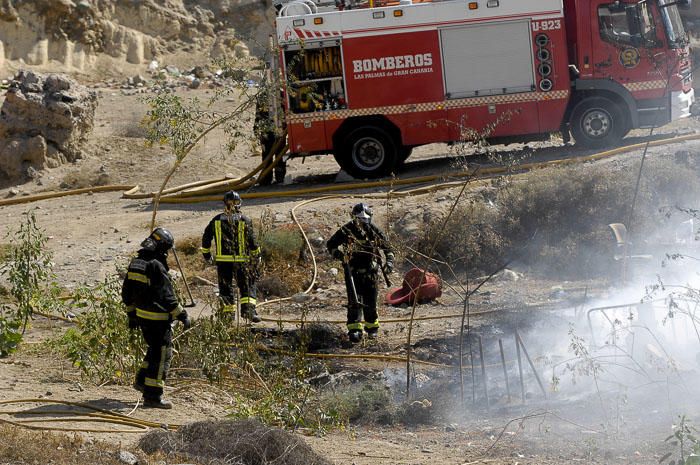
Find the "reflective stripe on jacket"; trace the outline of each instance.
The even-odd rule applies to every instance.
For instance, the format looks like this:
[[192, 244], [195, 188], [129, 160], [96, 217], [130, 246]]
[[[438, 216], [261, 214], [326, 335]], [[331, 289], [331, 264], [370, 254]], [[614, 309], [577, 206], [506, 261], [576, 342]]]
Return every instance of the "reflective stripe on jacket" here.
[[[239, 213], [229, 215], [222, 213], [213, 218], [205, 229], [202, 239], [202, 246], [199, 250], [203, 253], [211, 253], [216, 262], [243, 263], [249, 262], [251, 258], [259, 256], [261, 252], [254, 235], [252, 221], [247, 217]], [[212, 252], [212, 241], [214, 241], [214, 247]]]
[[142, 249], [136, 257], [129, 264], [122, 288], [122, 301], [127, 307], [127, 313], [136, 312], [136, 316], [146, 320], [157, 321], [167, 321], [176, 317], [183, 310], [177, 299], [168, 271], [166, 257]]

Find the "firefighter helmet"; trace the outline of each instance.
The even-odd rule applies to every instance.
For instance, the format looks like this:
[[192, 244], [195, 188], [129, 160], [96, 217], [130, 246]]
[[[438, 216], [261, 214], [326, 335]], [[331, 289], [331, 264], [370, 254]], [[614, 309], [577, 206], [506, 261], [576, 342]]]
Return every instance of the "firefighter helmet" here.
[[165, 253], [174, 246], [174, 237], [166, 228], [157, 227], [140, 245], [145, 249], [155, 252], [161, 253]]
[[223, 200], [226, 205], [232, 204], [237, 207], [241, 205], [241, 199], [240, 195], [236, 192], [232, 190], [225, 193], [224, 196]]
[[369, 206], [364, 203], [359, 203], [354, 206], [352, 210], [352, 217], [357, 220], [364, 223], [371, 223], [372, 211]]

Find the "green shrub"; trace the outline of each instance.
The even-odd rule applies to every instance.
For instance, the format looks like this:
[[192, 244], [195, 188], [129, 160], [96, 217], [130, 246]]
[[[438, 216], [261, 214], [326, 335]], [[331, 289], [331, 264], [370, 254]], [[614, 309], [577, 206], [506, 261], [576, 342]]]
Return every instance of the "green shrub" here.
[[323, 403], [338, 414], [342, 418], [354, 424], [374, 424], [389, 425], [395, 423], [396, 417], [396, 406], [392, 400], [389, 389], [376, 383], [364, 383], [360, 385], [345, 386], [336, 392], [323, 394]]
[[200, 371], [209, 381], [220, 381], [227, 370], [232, 358], [232, 346], [235, 336], [231, 328], [232, 324], [232, 319], [221, 314], [218, 310], [218, 305], [214, 305], [217, 311], [208, 317], [198, 318], [192, 329], [175, 340], [175, 348], [178, 355], [173, 358], [172, 367], [189, 368]]
[[[470, 197], [458, 206], [444, 227], [444, 216], [436, 218], [429, 224], [418, 244], [418, 252], [427, 253], [437, 237], [436, 256], [458, 269], [467, 269], [474, 274], [491, 273], [510, 258], [546, 272], [590, 275], [606, 272], [612, 255], [613, 241], [608, 225], [612, 223], [627, 223], [640, 164], [625, 165], [608, 162], [603, 163], [543, 169], [515, 177], [512, 182], [499, 187], [491, 203], [479, 196]], [[670, 233], [680, 213], [677, 207], [697, 208], [700, 186], [698, 172], [690, 167], [675, 162], [672, 156], [646, 160], [632, 221], [632, 242], [636, 244], [638, 254], [643, 248], [645, 240], [652, 243]]]
[[143, 345], [139, 332], [129, 330], [125, 310], [121, 300], [121, 284], [116, 278], [110, 278], [94, 288], [83, 287], [78, 289], [74, 295], [76, 307], [82, 310], [76, 320], [76, 327], [70, 329], [53, 343], [79, 370], [85, 378], [97, 384], [112, 382], [124, 384], [130, 383], [141, 362], [143, 355]]
[[271, 261], [294, 262], [299, 258], [304, 243], [303, 238], [298, 228], [293, 225], [287, 225], [284, 227], [270, 230], [259, 239], [262, 247], [263, 261]]
[[18, 320], [11, 318], [7, 318], [3, 315], [0, 314], [0, 357], [5, 357], [16, 351], [22, 339], [21, 326]]
[[0, 272], [10, 288], [0, 287], [0, 294], [9, 298], [11, 302], [0, 305], [0, 356], [5, 356], [17, 350], [27, 327], [35, 311], [47, 313], [62, 312], [63, 306], [58, 297], [60, 293], [52, 268], [52, 255], [47, 246], [48, 238], [37, 224], [35, 214], [31, 211], [25, 215], [25, 221], [20, 224], [17, 230], [8, 232], [9, 244], [2, 248], [4, 257]]

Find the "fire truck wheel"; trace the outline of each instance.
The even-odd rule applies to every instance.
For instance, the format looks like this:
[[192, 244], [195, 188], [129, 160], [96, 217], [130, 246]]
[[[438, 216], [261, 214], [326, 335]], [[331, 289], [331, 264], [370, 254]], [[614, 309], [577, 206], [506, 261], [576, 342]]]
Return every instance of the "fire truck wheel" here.
[[407, 146], [402, 146], [399, 148], [399, 152], [398, 159], [399, 163], [402, 163], [406, 161], [412, 153], [413, 147]]
[[591, 97], [580, 101], [573, 109], [570, 123], [572, 134], [577, 143], [589, 148], [602, 148], [619, 144], [626, 131], [626, 121], [622, 111], [616, 103], [604, 97]]
[[399, 154], [397, 144], [388, 132], [381, 128], [370, 126], [361, 126], [349, 132], [343, 139], [342, 144], [336, 155], [336, 160], [345, 171], [356, 178], [377, 178], [389, 174], [395, 168]]

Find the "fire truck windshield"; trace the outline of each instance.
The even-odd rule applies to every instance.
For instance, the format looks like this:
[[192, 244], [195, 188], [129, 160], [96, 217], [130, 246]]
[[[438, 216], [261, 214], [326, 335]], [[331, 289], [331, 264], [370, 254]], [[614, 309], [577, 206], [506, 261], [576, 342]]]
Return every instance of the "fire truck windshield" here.
[[635, 4], [626, 4], [614, 3], [599, 6], [598, 11], [601, 37], [606, 41], [619, 44], [649, 47], [656, 43], [656, 28], [653, 16], [646, 0]]
[[661, 13], [665, 26], [666, 32], [671, 48], [684, 48], [688, 43], [688, 39], [682, 23], [681, 17], [676, 4], [676, 0], [658, 0]]

